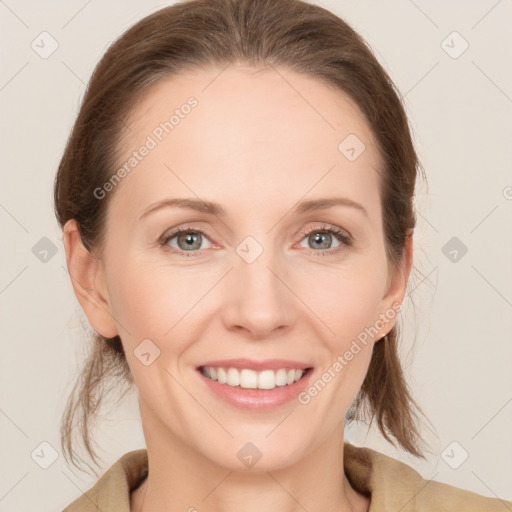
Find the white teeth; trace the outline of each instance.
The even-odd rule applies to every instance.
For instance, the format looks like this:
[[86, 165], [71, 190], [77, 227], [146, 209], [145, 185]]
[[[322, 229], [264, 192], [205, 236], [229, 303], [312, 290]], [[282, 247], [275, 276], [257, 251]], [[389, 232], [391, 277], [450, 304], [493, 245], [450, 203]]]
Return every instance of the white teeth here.
[[240, 384], [240, 375], [239, 371], [234, 368], [229, 368], [227, 372], [227, 381], [226, 383], [231, 386], [239, 386]]
[[258, 389], [272, 389], [276, 387], [276, 381], [275, 372], [272, 370], [266, 370], [258, 373]]
[[270, 390], [280, 386], [289, 385], [299, 380], [304, 375], [304, 370], [298, 369], [290, 369], [266, 370], [259, 372], [248, 369], [239, 370], [235, 368], [226, 368], [202, 367], [202, 373], [207, 377], [216, 380], [220, 383], [235, 387], [239, 386], [245, 389], [259, 389]]
[[240, 386], [246, 389], [254, 389], [258, 388], [259, 381], [257, 372], [247, 369], [243, 369], [240, 373]]
[[217, 368], [217, 379], [219, 383], [224, 384], [226, 383], [227, 379], [225, 370], [222, 368]]
[[287, 384], [287, 370], [285, 369], [279, 369], [276, 373], [276, 386], [282, 386]]

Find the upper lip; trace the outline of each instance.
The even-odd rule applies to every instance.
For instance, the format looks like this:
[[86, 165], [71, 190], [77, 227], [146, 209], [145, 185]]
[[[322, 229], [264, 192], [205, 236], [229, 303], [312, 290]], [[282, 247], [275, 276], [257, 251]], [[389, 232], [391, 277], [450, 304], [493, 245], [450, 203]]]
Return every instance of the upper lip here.
[[206, 362], [196, 368], [199, 369], [202, 367], [221, 367], [226, 368], [249, 369], [256, 371], [273, 370], [277, 370], [282, 368], [289, 369], [300, 369], [305, 370], [313, 366], [297, 361], [281, 359], [271, 359], [260, 361], [252, 360], [244, 358], [238, 358], [236, 359], [218, 360]]

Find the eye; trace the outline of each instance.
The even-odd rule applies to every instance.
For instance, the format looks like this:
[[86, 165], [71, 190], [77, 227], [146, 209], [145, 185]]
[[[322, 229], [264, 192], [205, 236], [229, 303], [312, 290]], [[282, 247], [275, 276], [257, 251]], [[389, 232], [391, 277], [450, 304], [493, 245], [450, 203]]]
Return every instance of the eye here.
[[[324, 226], [301, 233], [307, 248], [313, 247], [312, 254], [325, 255], [339, 252], [352, 245], [352, 240], [349, 234], [336, 226]], [[333, 242], [337, 242], [337, 244], [333, 249], [332, 244]]]
[[[352, 245], [352, 239], [350, 235], [340, 228], [333, 226], [324, 226], [304, 231], [300, 235], [307, 245], [305, 248], [314, 247], [308, 251], [314, 255], [327, 255], [340, 252]], [[206, 235], [203, 231], [189, 227], [175, 229], [170, 233], [165, 233], [161, 238], [159, 242], [161, 246], [168, 250], [181, 256], [199, 256], [202, 250], [207, 249], [211, 247], [211, 243]], [[332, 247], [333, 242], [337, 242], [336, 247]], [[205, 247], [206, 240], [210, 245]]]
[[[160, 242], [162, 246], [173, 248], [177, 250], [171, 252], [181, 253], [190, 252], [185, 256], [191, 256], [198, 255], [198, 251], [208, 248], [204, 246], [203, 242], [208, 239], [202, 231], [190, 228], [179, 228], [171, 233], [164, 234]], [[176, 238], [176, 245], [171, 242]]]

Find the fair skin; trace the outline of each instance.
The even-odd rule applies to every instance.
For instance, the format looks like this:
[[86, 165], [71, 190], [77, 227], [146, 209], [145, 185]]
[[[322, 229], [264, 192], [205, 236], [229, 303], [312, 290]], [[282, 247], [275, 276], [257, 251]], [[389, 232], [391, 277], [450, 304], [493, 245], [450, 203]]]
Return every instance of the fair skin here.
[[[205, 361], [241, 357], [258, 360], [276, 358], [307, 362], [312, 368], [311, 384], [349, 348], [355, 338], [403, 299], [412, 259], [411, 236], [400, 268], [391, 276], [386, 258], [378, 177], [380, 162], [371, 130], [349, 97], [309, 76], [279, 68], [279, 72], [232, 65], [226, 69], [197, 69], [163, 81], [134, 106], [122, 141], [126, 157], [143, 144], [149, 134], [192, 95], [199, 104], [110, 192], [105, 244], [101, 258], [95, 258], [83, 248], [73, 219], [63, 228], [67, 262], [75, 292], [92, 327], [107, 338], [119, 334], [136, 384], [143, 429], [149, 457], [149, 476], [131, 496], [131, 511], [181, 512], [193, 507], [202, 512], [335, 510], [339, 511], [367, 511], [370, 500], [351, 486], [343, 469], [344, 418], [367, 373], [374, 343], [391, 330], [397, 318], [388, 321], [320, 393], [306, 405], [293, 400], [270, 411], [239, 410], [210, 393], [196, 367]], [[172, 206], [140, 216], [159, 200], [184, 197], [218, 202], [226, 212], [224, 216]], [[344, 204], [298, 214], [293, 210], [297, 202], [336, 196], [358, 202], [365, 211]], [[177, 226], [200, 231], [195, 257], [188, 257], [186, 241], [177, 236], [167, 241], [167, 248], [158, 244], [159, 238]], [[367, 147], [357, 159], [351, 162], [337, 149], [341, 141], [353, 132]], [[264, 248], [262, 254], [250, 264], [237, 253], [237, 246], [250, 235]], [[133, 352], [147, 338], [160, 349], [160, 356], [146, 367]], [[236, 452], [250, 440], [263, 457], [250, 469], [241, 464]], [[350, 246], [333, 235], [315, 246], [315, 233], [325, 234], [324, 226], [340, 228], [353, 238]]]

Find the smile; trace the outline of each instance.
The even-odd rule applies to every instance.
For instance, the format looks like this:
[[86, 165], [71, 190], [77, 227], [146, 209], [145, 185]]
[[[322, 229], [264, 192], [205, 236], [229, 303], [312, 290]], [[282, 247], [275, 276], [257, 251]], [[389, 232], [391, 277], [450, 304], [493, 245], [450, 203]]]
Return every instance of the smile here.
[[249, 369], [228, 368], [207, 366], [201, 366], [199, 370], [204, 376], [221, 384], [225, 384], [232, 387], [237, 387], [245, 389], [254, 389], [271, 390], [277, 387], [288, 386], [293, 384], [301, 379], [310, 369], [289, 369], [283, 368], [275, 370], [269, 370], [257, 371]]

